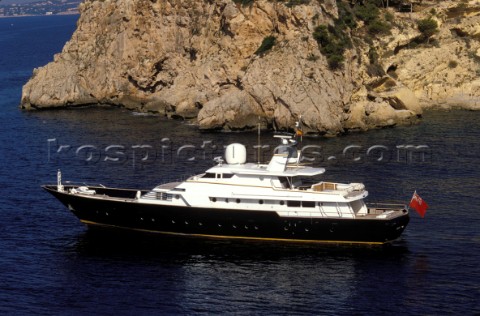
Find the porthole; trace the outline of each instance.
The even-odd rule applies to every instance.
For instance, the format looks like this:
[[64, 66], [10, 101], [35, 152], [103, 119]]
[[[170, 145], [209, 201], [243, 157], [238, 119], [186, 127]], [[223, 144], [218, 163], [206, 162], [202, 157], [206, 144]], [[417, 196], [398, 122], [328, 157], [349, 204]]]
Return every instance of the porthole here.
[[215, 197], [211, 199], [213, 201], [211, 202], [216, 202], [217, 200]]
[[179, 199], [181, 197], [179, 195], [175, 195], [175, 199]]
[[241, 200], [240, 199], [236, 199], [236, 203], [241, 203]]
[[284, 201], [280, 201], [280, 205], [284, 205], [286, 203]]
[[229, 203], [228, 197], [226, 200], [225, 198], [225, 202], [228, 203]]
[[264, 203], [264, 201], [263, 200], [259, 200], [259, 203], [260, 205]]

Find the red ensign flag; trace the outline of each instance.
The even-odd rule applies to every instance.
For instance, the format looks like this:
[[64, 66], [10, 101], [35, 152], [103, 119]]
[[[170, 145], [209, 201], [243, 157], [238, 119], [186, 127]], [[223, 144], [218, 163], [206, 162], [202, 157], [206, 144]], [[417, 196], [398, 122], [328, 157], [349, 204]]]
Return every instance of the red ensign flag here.
[[428, 205], [415, 191], [411, 200], [409, 206], [417, 211], [422, 218], [424, 218], [426, 212], [428, 207]]

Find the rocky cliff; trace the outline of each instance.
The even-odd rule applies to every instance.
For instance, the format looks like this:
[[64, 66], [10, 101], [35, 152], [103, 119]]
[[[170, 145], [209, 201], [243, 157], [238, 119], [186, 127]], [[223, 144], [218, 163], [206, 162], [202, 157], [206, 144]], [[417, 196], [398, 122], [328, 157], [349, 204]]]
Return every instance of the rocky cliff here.
[[[218, 0], [87, 0], [79, 6], [81, 13], [76, 30], [71, 39], [51, 63], [34, 71], [33, 76], [23, 89], [21, 107], [27, 109], [102, 104], [116, 105], [137, 111], [159, 113], [171, 117], [196, 121], [201, 129], [247, 129], [256, 126], [260, 117], [263, 127], [282, 128], [291, 127], [301, 114], [306, 132], [333, 135], [350, 130], [363, 130], [415, 121], [422, 114], [422, 107], [437, 104], [466, 104], [471, 108], [478, 108], [475, 101], [480, 93], [480, 82], [476, 78], [480, 68], [477, 53], [480, 30], [480, 9], [459, 11], [457, 15], [448, 15], [458, 1], [441, 1], [434, 18], [441, 24], [439, 32], [433, 36], [433, 44], [412, 45], [419, 34], [415, 21], [433, 12], [427, 8], [414, 13], [400, 13], [388, 8], [395, 20], [388, 35], [375, 36], [367, 41], [362, 40], [362, 23], [347, 31], [353, 43], [344, 53], [343, 67], [332, 68], [313, 35], [319, 25], [333, 25], [339, 17], [339, 8], [336, 0], [320, 0], [283, 2], [263, 0], [248, 1]], [[372, 72], [372, 48], [377, 53], [377, 72]]]

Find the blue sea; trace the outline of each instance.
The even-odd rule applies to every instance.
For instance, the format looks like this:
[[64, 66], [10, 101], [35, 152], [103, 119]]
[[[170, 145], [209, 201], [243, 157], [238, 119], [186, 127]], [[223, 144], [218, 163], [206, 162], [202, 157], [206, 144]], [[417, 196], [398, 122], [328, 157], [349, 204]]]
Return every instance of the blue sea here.
[[335, 245], [314, 245], [266, 242], [192, 239], [90, 231], [63, 206], [40, 188], [41, 184], [55, 183], [57, 170], [61, 169], [64, 181], [147, 189], [162, 182], [180, 179], [202, 171], [213, 165], [213, 158], [222, 154], [223, 146], [233, 142], [246, 143], [250, 160], [265, 160], [276, 143], [267, 131], [261, 135], [262, 155], [256, 155], [257, 134], [253, 133], [202, 132], [189, 122], [168, 120], [163, 117], [136, 113], [117, 108], [101, 107], [26, 112], [19, 110], [22, 86], [28, 81], [33, 69], [50, 62], [72, 35], [78, 16], [0, 18], [0, 314], [101, 314], [107, 315], [136, 314], [337, 315], [480, 315], [480, 167], [480, 112], [458, 110], [446, 111], [427, 111], [419, 124], [345, 135], [337, 138], [305, 137], [302, 144], [312, 164], [326, 167], [325, 179], [343, 182], [364, 182], [370, 191], [369, 202], [389, 201], [407, 203], [415, 190], [430, 206], [424, 219], [412, 211], [410, 223], [400, 240], [386, 247]]

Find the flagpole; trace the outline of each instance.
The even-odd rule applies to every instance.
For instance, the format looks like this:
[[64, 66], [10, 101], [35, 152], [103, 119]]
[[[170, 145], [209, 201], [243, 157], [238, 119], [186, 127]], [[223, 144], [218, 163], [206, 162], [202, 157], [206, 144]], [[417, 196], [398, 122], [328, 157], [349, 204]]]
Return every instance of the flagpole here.
[[407, 211], [410, 211], [410, 204], [411, 204], [414, 197], [416, 193], [416, 190], [415, 190], [413, 195], [412, 196], [410, 201], [407, 205]]

